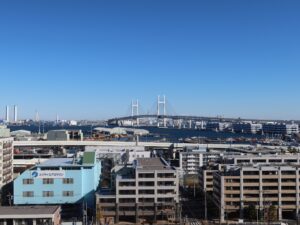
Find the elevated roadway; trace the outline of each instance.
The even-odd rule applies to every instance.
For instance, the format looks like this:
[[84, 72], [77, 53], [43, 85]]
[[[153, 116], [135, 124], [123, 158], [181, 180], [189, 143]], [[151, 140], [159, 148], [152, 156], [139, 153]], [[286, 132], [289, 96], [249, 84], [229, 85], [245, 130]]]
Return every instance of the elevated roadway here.
[[[200, 144], [182, 143], [178, 143], [156, 142], [140, 142], [136, 143], [136, 142], [106, 141], [14, 141], [14, 146], [17, 147], [53, 147], [57, 146], [64, 147], [73, 147], [96, 146], [117, 146], [122, 147], [139, 146], [157, 148], [168, 148], [172, 146], [176, 148], [181, 148], [190, 146], [193, 147], [198, 147], [196, 146], [212, 149], [217, 149], [240, 148], [249, 148], [254, 146], [246, 144]], [[274, 149], [279, 148], [278, 146], [263, 146], [270, 149]]]

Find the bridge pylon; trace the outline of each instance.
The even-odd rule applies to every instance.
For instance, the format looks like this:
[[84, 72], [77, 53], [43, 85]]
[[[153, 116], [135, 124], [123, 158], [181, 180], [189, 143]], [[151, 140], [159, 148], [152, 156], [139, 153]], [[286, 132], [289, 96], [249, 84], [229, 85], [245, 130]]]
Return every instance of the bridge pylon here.
[[[159, 116], [161, 116], [161, 105], [163, 109], [163, 116], [165, 116], [166, 116], [166, 96], [164, 95], [163, 94], [162, 99], [160, 95], [158, 95], [157, 104], [157, 125], [159, 128]], [[164, 117], [163, 120], [163, 126], [166, 127], [166, 118]]]
[[[139, 116], [139, 102], [137, 99], [136, 101], [132, 100], [131, 107], [131, 115], [132, 117], [137, 116]], [[136, 125], [139, 126], [139, 118], [136, 118]], [[132, 127], [134, 124], [134, 122], [132, 118]]]

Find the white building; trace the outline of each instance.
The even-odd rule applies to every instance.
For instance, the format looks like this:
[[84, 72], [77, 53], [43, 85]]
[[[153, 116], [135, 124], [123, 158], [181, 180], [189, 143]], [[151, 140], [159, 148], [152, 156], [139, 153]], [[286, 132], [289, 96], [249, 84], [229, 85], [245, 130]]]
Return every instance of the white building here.
[[114, 146], [100, 146], [94, 147], [96, 146], [86, 146], [84, 151], [95, 151], [98, 159], [103, 159], [107, 158], [114, 159], [115, 164], [132, 164], [135, 159], [140, 158], [150, 158], [151, 156], [151, 152], [145, 150], [145, 147], [139, 146], [128, 146], [124, 147]]
[[148, 159], [139, 159], [135, 160], [133, 166], [125, 166], [116, 168], [115, 173], [114, 188], [110, 193], [106, 192], [97, 194], [97, 218], [101, 218], [104, 220], [114, 220], [113, 224], [121, 222], [124, 219], [131, 219], [134, 223], [141, 224], [143, 220], [149, 223], [156, 223], [159, 219], [173, 223], [179, 219], [177, 216], [180, 208], [179, 205], [179, 183], [178, 174], [176, 169], [168, 165], [168, 163], [161, 158], [150, 158]]
[[231, 125], [230, 123], [222, 122], [208, 122], [206, 125], [206, 129], [209, 130], [219, 131], [223, 131], [228, 128], [229, 128], [230, 124]]
[[77, 126], [78, 124], [78, 122], [74, 120], [71, 120], [68, 122], [70, 126]]
[[83, 139], [83, 132], [80, 130], [52, 130], [47, 133], [47, 140], [52, 141], [66, 141], [75, 140], [82, 141]]
[[5, 185], [9, 183], [13, 180], [13, 138], [6, 138], [8, 137], [2, 138], [0, 136], [0, 190]]
[[182, 174], [183, 175], [194, 175], [198, 174], [199, 170], [199, 168], [208, 164], [211, 162], [214, 162], [218, 160], [224, 154], [217, 152], [207, 152], [207, 148], [198, 148], [200, 149], [196, 149], [192, 150], [188, 149], [184, 152], [180, 152], [179, 159], [179, 167]]

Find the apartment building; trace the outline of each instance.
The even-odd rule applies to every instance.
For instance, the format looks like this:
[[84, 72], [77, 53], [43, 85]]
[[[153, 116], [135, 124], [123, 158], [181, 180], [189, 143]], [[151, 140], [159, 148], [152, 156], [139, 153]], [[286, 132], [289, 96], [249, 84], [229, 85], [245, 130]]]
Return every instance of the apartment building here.
[[228, 166], [222, 171], [215, 172], [213, 178], [213, 196], [214, 202], [220, 211], [220, 218], [222, 223], [223, 221], [232, 214], [240, 214], [240, 219], [244, 208], [253, 205], [261, 212], [264, 212], [266, 207], [272, 205], [276, 207], [279, 221], [284, 218], [292, 218], [298, 215], [300, 207], [300, 169], [298, 165], [280, 164], [271, 164], [249, 165], [233, 166]]
[[225, 165], [217, 164], [212, 164], [210, 165], [204, 166], [199, 169], [199, 186], [201, 190], [206, 192], [211, 193], [213, 192], [213, 176], [215, 172], [221, 171], [221, 170], [224, 166]]
[[180, 152], [179, 157], [179, 166], [180, 170], [183, 174], [184, 175], [197, 175], [199, 172], [199, 168], [203, 166], [205, 166], [213, 162], [215, 162], [219, 160], [221, 155], [223, 155], [222, 153], [216, 152], [207, 152], [207, 148], [200, 148], [198, 149], [187, 149], [183, 152]]
[[270, 163], [271, 164], [275, 164], [280, 163], [278, 164], [287, 163], [293, 163], [300, 164], [300, 154], [277, 154], [257, 155], [250, 154], [246, 155], [226, 155], [222, 157], [222, 163], [227, 164], [235, 164], [233, 165], [242, 164], [266, 164]]
[[9, 183], [13, 180], [13, 138], [11, 138], [7, 137], [3, 138], [0, 137], [0, 190], [5, 185]]
[[169, 224], [175, 223], [179, 219], [178, 217], [180, 208], [179, 203], [179, 182], [177, 170], [169, 165], [163, 158], [141, 158], [136, 160], [135, 159], [133, 166], [123, 166], [115, 169], [114, 175], [112, 179], [114, 179], [114, 184], [111, 190], [107, 191], [102, 190], [96, 195], [97, 205], [97, 220], [111, 224], [117, 223], [122, 221], [139, 223], [139, 224], [145, 221], [153, 223], [159, 220], [168, 221]]

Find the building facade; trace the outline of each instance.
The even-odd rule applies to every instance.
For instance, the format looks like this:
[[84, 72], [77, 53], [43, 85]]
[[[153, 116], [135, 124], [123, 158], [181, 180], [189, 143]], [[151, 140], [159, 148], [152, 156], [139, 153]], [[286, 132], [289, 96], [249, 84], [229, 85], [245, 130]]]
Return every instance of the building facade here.
[[179, 203], [179, 182], [177, 170], [175, 168], [171, 167], [161, 158], [150, 158], [148, 159], [137, 159], [132, 167], [122, 167], [117, 170], [114, 177], [114, 185], [113, 190], [109, 193], [102, 192], [97, 195], [97, 219], [100, 221], [105, 222], [117, 223], [121, 221], [129, 221], [141, 224], [144, 221], [151, 222], [155, 222], [158, 220], [162, 220], [175, 223], [178, 218], [180, 208]]
[[47, 133], [47, 140], [52, 141], [68, 141], [72, 140], [81, 141], [83, 140], [83, 132], [80, 130], [52, 130]]
[[42, 163], [37, 165], [21, 174], [14, 182], [14, 205], [37, 205], [66, 204], [73, 204], [83, 202], [87, 203], [90, 207], [94, 207], [94, 194], [99, 184], [101, 171], [101, 163], [96, 160], [96, 156], [94, 152], [87, 152], [89, 153], [84, 153], [83, 158], [77, 160], [70, 158], [60, 158], [50, 159]]
[[300, 169], [298, 165], [278, 164], [274, 165], [270, 164], [260, 165], [251, 165], [243, 166], [229, 166], [223, 171], [221, 171], [214, 173], [213, 182], [213, 198], [216, 205], [220, 211], [220, 218], [223, 223], [230, 214], [240, 214], [240, 218], [243, 217], [243, 210], [251, 205], [254, 205], [260, 214], [268, 209], [272, 204], [276, 209], [276, 215], [279, 221], [285, 218], [289, 219], [294, 218], [298, 215], [300, 207]]
[[300, 155], [299, 153], [297, 154], [277, 154], [257, 155], [250, 155], [252, 154], [244, 155], [236, 155], [232, 156], [226, 155], [223, 158], [222, 163], [225, 164], [230, 164], [234, 165], [243, 164], [268, 164], [268, 163], [272, 164], [276, 164], [291, 163], [300, 164]]
[[13, 138], [1, 138], [0, 136], [0, 190], [5, 185], [13, 181]]

